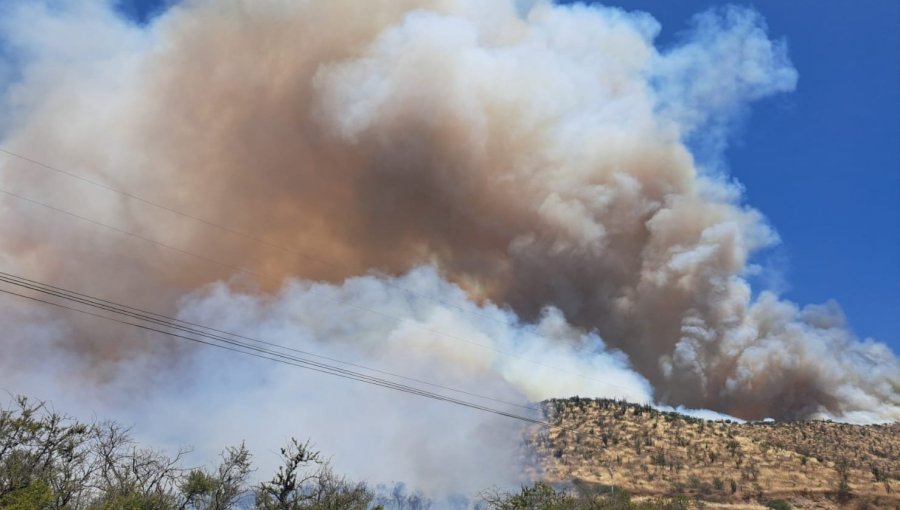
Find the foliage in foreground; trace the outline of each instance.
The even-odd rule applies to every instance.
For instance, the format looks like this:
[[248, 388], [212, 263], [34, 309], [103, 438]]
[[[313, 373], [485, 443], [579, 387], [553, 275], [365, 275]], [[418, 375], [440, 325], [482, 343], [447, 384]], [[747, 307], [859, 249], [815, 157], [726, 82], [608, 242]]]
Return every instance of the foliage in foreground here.
[[250, 508], [262, 510], [364, 510], [372, 507], [374, 495], [364, 484], [350, 482], [334, 473], [309, 444], [295, 441], [281, 450], [283, 464], [271, 480], [255, 485], [250, 484], [251, 454], [244, 445], [225, 449], [219, 466], [212, 470], [181, 467], [181, 461], [187, 452], [182, 450], [172, 458], [158, 451], [137, 446], [123, 427], [111, 422], [85, 424], [48, 410], [42, 403], [33, 403], [21, 396], [10, 406], [0, 410], [0, 510], [223, 510], [233, 508]]

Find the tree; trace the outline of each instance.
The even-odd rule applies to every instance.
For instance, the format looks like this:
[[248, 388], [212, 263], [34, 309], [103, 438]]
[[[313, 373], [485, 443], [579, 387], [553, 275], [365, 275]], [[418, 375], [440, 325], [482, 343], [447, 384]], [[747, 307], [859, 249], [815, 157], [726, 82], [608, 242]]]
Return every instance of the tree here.
[[574, 497], [562, 491], [557, 491], [549, 484], [542, 482], [537, 482], [530, 486], [525, 486], [517, 493], [489, 493], [482, 496], [491, 508], [497, 510], [575, 510], [577, 505]]
[[852, 492], [849, 484], [850, 466], [849, 462], [844, 457], [836, 461], [835, 468], [838, 474], [838, 481], [836, 489], [837, 499], [841, 502], [845, 502], [852, 498]]
[[257, 487], [255, 500], [258, 510], [294, 510], [301, 509], [324, 510], [365, 510], [373, 499], [373, 495], [363, 483], [354, 484], [335, 474], [318, 452], [311, 449], [309, 441], [302, 443], [292, 438], [291, 444], [281, 450], [283, 464], [271, 481], [262, 483]]
[[226, 510], [233, 507], [240, 495], [246, 491], [247, 480], [251, 470], [251, 454], [243, 443], [237, 447], [228, 447], [221, 455], [222, 461], [215, 473], [209, 473], [201, 469], [195, 469], [190, 471], [180, 484], [180, 488], [183, 498], [182, 509], [208, 510]]
[[43, 402], [33, 402], [19, 395], [13, 403], [0, 411], [0, 502], [4, 508], [60, 508], [71, 505], [83, 488], [85, 480], [91, 471], [85, 467], [87, 452], [87, 444], [90, 432], [89, 427], [60, 414], [48, 410]]
[[316, 479], [317, 471], [310, 470], [310, 466], [319, 466], [323, 465], [319, 452], [311, 450], [309, 442], [301, 443], [292, 437], [290, 445], [281, 449], [283, 464], [271, 481], [261, 483], [256, 492], [256, 503], [259, 508], [267, 510], [291, 510], [301, 508], [301, 504], [311, 497], [304, 492], [304, 484]]
[[99, 509], [126, 508], [131, 509], [175, 509], [179, 507], [180, 494], [178, 490], [178, 484], [185, 471], [180, 465], [182, 459], [189, 451], [180, 449], [174, 457], [169, 457], [162, 452], [145, 448], [138, 448], [129, 434], [129, 430], [113, 422], [103, 422], [93, 427], [93, 442], [94, 472], [91, 484], [100, 492], [88, 508]]
[[[372, 502], [373, 494], [364, 483], [354, 483], [334, 473], [318, 452], [294, 439], [282, 450], [283, 464], [271, 480], [254, 487], [250, 487], [251, 454], [244, 444], [223, 450], [220, 464], [214, 469], [197, 468], [187, 469], [181, 465], [188, 450], [179, 450], [172, 457], [161, 451], [139, 447], [132, 438], [128, 429], [114, 422], [83, 423], [51, 411], [41, 402], [33, 402], [17, 396], [12, 403], [0, 410], [0, 510], [225, 510], [237, 508], [243, 496], [254, 496], [257, 510], [366, 510]], [[407, 496], [404, 504], [411, 510], [426, 510], [430, 504], [419, 492]]]
[[54, 495], [51, 487], [47, 482], [40, 480], [31, 483], [24, 487], [20, 487], [0, 497], [0, 508], [7, 510], [37, 510], [53, 508]]

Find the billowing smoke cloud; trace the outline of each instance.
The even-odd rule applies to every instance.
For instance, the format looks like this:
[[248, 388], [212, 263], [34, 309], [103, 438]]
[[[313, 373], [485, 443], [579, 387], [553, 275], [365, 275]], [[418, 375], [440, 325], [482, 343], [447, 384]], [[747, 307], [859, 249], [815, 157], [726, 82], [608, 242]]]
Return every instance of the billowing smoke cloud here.
[[[728, 129], [752, 101], [792, 89], [798, 79], [783, 42], [768, 39], [762, 19], [752, 11], [729, 7], [699, 15], [679, 45], [662, 52], [652, 45], [660, 26], [649, 15], [599, 7], [558, 6], [545, 2], [440, 0], [306, 1], [194, 1], [180, 3], [148, 27], [135, 27], [98, 2], [7, 2], [0, 29], [9, 60], [3, 69], [3, 147], [265, 240], [247, 239], [7, 157], [0, 182], [7, 189], [228, 264], [219, 266], [7, 197], [3, 202], [1, 264], [13, 272], [295, 345], [315, 344], [325, 352], [515, 401], [567, 395], [616, 396], [719, 411], [746, 418], [824, 415], [853, 420], [900, 419], [900, 362], [884, 344], [859, 340], [846, 328], [837, 305], [798, 307], [767, 291], [754, 295], [748, 283], [753, 253], [778, 241], [760, 213], [741, 203], [741, 190], [716, 167], [702, 168], [688, 148], [697, 146], [711, 162], [726, 144]], [[60, 380], [90, 381], [98, 403], [115, 391], [185, 412], [195, 404], [205, 414], [235, 423], [232, 396], [220, 391], [223, 365], [242, 384], [237, 402], [259, 405], [244, 418], [290, 416], [285, 432], [300, 423], [339, 453], [340, 440], [367, 420], [388, 445], [413, 449], [415, 454], [391, 458], [402, 465], [426, 450], [452, 462], [397, 466], [397, 474], [427, 486], [447, 473], [470, 473], [466, 488], [492, 476], [458, 466], [478, 464], [447, 445], [471, 432], [497, 434], [493, 418], [461, 418], [436, 406], [347, 396], [352, 387], [197, 353], [130, 331], [4, 303], [2, 318], [14, 356], [3, 361], [3, 385], [45, 378], [47, 363], [60, 363]], [[461, 425], [441, 441], [425, 429], [450, 420]], [[369, 477], [383, 457], [354, 463]], [[190, 391], [173, 395], [171, 381], [187, 381]], [[333, 425], [345, 411], [358, 414], [345, 427]], [[391, 319], [342, 305], [354, 301]], [[323, 417], [300, 413], [318, 405]]]
[[[493, 485], [513, 485], [522, 476], [520, 442], [526, 425], [505, 417], [490, 415], [269, 362], [238, 357], [230, 352], [200, 351], [180, 360], [180, 369], [165, 368], [146, 355], [121, 361], [114, 379], [97, 393], [58, 377], [48, 382], [45, 372], [34, 372], [35, 360], [13, 378], [19, 387], [35, 388], [36, 393], [53, 395], [57, 408], [85, 408], [138, 422], [138, 432], [173, 449], [188, 442], [197, 446], [197, 461], [214, 459], [220, 447], [245, 439], [260, 457], [261, 476], [275, 471], [277, 447], [293, 435], [310, 435], [341, 471], [376, 483], [399, 480], [434, 497], [462, 494], [473, 495]], [[651, 392], [646, 382], [631, 370], [623, 354], [604, 354], [599, 339], [578, 333], [552, 309], [535, 325], [523, 326], [512, 313], [493, 306], [479, 307], [430, 268], [422, 268], [389, 282], [377, 277], [355, 277], [338, 286], [291, 280], [274, 296], [236, 292], [225, 284], [215, 284], [184, 298], [181, 317], [348, 362], [381, 370], [362, 372], [382, 378], [385, 371], [483, 395], [491, 400], [441, 390], [437, 392], [522, 416], [539, 417], [530, 402], [579, 391], [649, 402]], [[63, 375], [78, 377], [69, 356], [57, 355], [47, 344], [67, 341], [66, 333], [47, 327], [21, 331], [31, 343], [25, 351], [50, 353], [41, 366], [53, 365]], [[400, 287], [438, 297], [442, 302], [411, 300]], [[21, 361], [26, 354], [17, 351], [12, 358]]]

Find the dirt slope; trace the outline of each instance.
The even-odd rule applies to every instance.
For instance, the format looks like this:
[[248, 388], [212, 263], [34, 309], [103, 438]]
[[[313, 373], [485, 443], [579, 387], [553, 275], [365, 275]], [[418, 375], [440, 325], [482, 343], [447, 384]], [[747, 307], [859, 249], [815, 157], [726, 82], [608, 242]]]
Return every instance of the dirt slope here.
[[822, 508], [851, 505], [858, 507], [900, 508], [900, 423], [861, 426], [819, 421], [734, 423], [730, 421], [705, 421], [673, 413], [658, 412], [648, 407], [609, 400], [574, 399], [543, 402], [546, 415], [558, 428], [534, 432], [528, 440], [536, 477], [555, 483], [573, 483], [586, 486], [613, 485], [627, 489], [636, 495], [687, 494], [707, 502], [736, 504], [761, 503], [773, 499], [784, 499], [799, 507]]

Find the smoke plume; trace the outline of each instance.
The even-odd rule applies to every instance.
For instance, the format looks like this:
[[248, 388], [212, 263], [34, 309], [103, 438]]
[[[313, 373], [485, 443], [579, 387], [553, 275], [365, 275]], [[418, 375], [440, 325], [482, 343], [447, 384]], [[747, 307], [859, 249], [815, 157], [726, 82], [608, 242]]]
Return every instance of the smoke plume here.
[[[0, 9], [1, 147], [252, 236], [252, 240], [6, 155], [0, 180], [4, 189], [216, 261], [203, 260], [7, 196], [2, 199], [0, 262], [3, 270], [239, 332], [518, 402], [573, 394], [616, 397], [718, 411], [744, 418], [825, 416], [854, 421], [900, 420], [900, 362], [885, 344], [854, 337], [836, 304], [799, 306], [748, 284], [753, 254], [779, 241], [762, 215], [742, 202], [741, 190], [714, 162], [701, 166], [690, 147], [721, 155], [730, 128], [752, 101], [792, 90], [798, 78], [783, 41], [769, 39], [763, 19], [751, 10], [729, 7], [698, 14], [680, 43], [664, 51], [653, 46], [660, 25], [649, 15], [602, 7], [561, 6], [543, 1], [391, 0], [222, 1], [196, 0], [179, 3], [147, 26], [136, 26], [103, 2], [6, 2]], [[507, 481], [517, 457], [506, 421], [277, 367], [198, 351], [168, 340], [4, 299], [0, 385], [37, 391], [85, 408], [119, 410], [162, 439], [232, 440], [263, 424], [279, 439], [304, 430], [365, 478], [389, 472], [435, 491], [484, 488], [483, 480]], [[196, 424], [196, 430], [165, 431], [173, 416]], [[466, 455], [457, 445], [476, 437], [480, 446]], [[357, 433], [373, 457], [362, 460]], [[487, 448], [497, 463], [483, 464]]]

